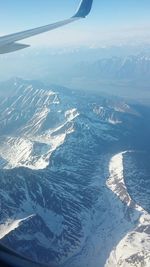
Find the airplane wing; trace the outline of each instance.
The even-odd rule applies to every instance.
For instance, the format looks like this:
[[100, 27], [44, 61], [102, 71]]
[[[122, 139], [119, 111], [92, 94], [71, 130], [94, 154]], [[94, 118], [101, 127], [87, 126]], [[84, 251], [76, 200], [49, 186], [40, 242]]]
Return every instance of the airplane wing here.
[[75, 15], [68, 19], [51, 24], [36, 28], [20, 32], [4, 36], [0, 37], [0, 54], [8, 53], [11, 52], [29, 47], [29, 45], [28, 45], [17, 43], [19, 41], [36, 35], [55, 29], [60, 27], [78, 20], [84, 18], [88, 15], [90, 11], [92, 6], [93, 0], [82, 0], [76, 13], [75, 14]]

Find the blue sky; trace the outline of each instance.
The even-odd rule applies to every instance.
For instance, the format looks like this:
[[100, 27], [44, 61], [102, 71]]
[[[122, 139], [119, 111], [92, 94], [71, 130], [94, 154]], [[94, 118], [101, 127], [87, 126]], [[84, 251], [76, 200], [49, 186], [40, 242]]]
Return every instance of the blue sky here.
[[[35, 37], [24, 42], [44, 46], [45, 43], [50, 46], [69, 45], [94, 45], [117, 42], [130, 41], [142, 41], [149, 42], [150, 18], [149, 14], [150, 10], [150, 0], [94, 0], [94, 3], [92, 11], [89, 17], [85, 20], [74, 23], [76, 24], [69, 25], [56, 31], [45, 34], [40, 37]], [[1, 14], [0, 19], [0, 33], [1, 35], [34, 27], [57, 21], [57, 20], [66, 18], [72, 15], [78, 6], [79, 0], [12, 0], [6, 0], [0, 2], [0, 10]]]

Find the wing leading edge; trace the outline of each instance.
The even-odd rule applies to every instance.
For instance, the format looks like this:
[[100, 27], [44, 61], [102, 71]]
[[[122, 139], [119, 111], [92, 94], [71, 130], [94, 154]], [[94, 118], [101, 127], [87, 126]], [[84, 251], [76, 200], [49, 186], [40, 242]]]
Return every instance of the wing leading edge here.
[[8, 35], [0, 37], [0, 54], [8, 53], [29, 47], [29, 45], [22, 44], [18, 43], [15, 42], [17, 42], [24, 39], [52, 30], [63, 26], [73, 22], [80, 19], [85, 18], [90, 12], [92, 6], [93, 0], [82, 0], [77, 11], [74, 16], [68, 19], [58, 22], [40, 27], [29, 30], [24, 31]]

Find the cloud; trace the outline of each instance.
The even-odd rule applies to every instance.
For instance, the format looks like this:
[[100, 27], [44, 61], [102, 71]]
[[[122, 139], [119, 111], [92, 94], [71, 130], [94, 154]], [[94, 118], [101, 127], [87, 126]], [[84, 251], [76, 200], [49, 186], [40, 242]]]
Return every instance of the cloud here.
[[62, 28], [55, 31], [52, 31], [48, 33], [43, 34], [33, 38], [25, 40], [25, 43], [30, 44], [36, 47], [62, 47], [67, 46], [65, 47], [76, 46], [89, 46], [93, 45], [93, 42], [95, 46], [109, 45], [117, 45], [120, 43], [126, 44], [127, 43], [150, 43], [150, 27], [144, 27], [122, 28], [118, 29], [114, 28], [99, 29], [87, 28], [81, 27], [80, 29], [77, 27], [67, 28], [67, 27], [63, 29]]

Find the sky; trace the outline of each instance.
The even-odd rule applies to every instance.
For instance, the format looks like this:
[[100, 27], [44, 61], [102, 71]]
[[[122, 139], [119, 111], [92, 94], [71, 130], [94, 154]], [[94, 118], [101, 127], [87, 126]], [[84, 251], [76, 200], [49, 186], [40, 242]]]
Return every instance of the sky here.
[[[66, 45], [70, 46], [75, 45], [88, 45], [92, 46], [107, 45], [116, 43], [131, 42], [150, 42], [150, 18], [149, 14], [150, 8], [150, 0], [94, 0], [93, 7], [91, 13], [86, 20], [79, 21], [52, 32], [46, 33], [41, 36], [32, 38], [24, 41], [25, 43], [37, 46], [58, 46]], [[80, 1], [81, 0], [12, 0], [7, 0], [3, 1], [0, 1], [0, 10], [1, 14], [0, 19], [0, 35], [4, 35], [10, 33], [32, 28], [55, 22], [56, 21], [67, 18], [73, 15]]]

